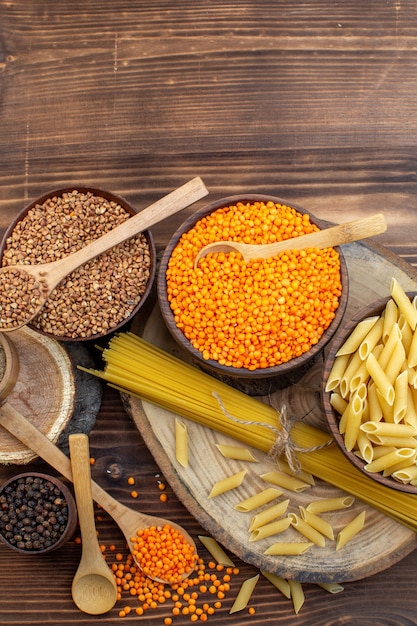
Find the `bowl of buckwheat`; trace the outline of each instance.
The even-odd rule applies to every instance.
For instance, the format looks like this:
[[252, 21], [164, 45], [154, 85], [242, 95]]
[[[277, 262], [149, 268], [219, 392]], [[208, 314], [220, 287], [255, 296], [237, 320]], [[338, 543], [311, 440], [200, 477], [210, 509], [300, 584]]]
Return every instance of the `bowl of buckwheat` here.
[[237, 252], [213, 252], [195, 262], [198, 252], [208, 244], [221, 241], [231, 241], [252, 244], [274, 243], [317, 231], [325, 227], [324, 223], [305, 210], [273, 196], [248, 194], [219, 199], [188, 217], [172, 237], [161, 260], [157, 281], [159, 303], [163, 319], [172, 336], [191, 360], [203, 369], [251, 395], [262, 395], [297, 382], [319, 357], [324, 347], [338, 329], [347, 305], [348, 291], [347, 267], [340, 248], [293, 250], [289, 241], [288, 249], [273, 258], [246, 260]]
[[[61, 341], [79, 341], [94, 340], [114, 332], [126, 326], [143, 306], [151, 290], [155, 278], [156, 258], [155, 247], [152, 235], [149, 231], [145, 231], [119, 244], [73, 271], [54, 289], [41, 310], [29, 325], [32, 329]], [[59, 260], [82, 248], [115, 228], [135, 214], [135, 209], [124, 199], [110, 192], [93, 187], [73, 186], [48, 192], [25, 207], [7, 229], [0, 246], [0, 266], [30, 265], [47, 263]]]

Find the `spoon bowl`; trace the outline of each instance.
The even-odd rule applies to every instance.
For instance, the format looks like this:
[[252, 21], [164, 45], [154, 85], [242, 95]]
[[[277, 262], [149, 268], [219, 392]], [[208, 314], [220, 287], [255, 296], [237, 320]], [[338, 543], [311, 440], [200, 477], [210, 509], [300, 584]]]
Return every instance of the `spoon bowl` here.
[[[73, 480], [70, 459], [19, 412], [6, 402], [0, 408], [0, 426], [2, 426], [69, 480]], [[179, 525], [160, 517], [145, 514], [134, 510], [118, 502], [96, 483], [91, 481], [92, 498], [115, 520], [125, 537], [129, 547], [133, 552], [134, 546], [132, 539], [138, 531], [152, 526], [161, 527], [167, 524], [179, 533], [191, 547], [197, 557], [195, 543], [189, 534]], [[147, 572], [148, 577], [163, 583], [172, 583], [170, 581], [159, 578]], [[142, 570], [142, 566], [132, 552], [138, 567]], [[183, 573], [182, 579], [187, 578], [192, 572]]]
[[207, 195], [208, 191], [200, 178], [196, 177], [135, 215], [104, 235], [77, 251], [63, 258], [53, 262], [34, 265], [28, 265], [24, 264], [4, 267], [0, 268], [0, 293], [3, 301], [4, 319], [0, 321], [0, 331], [9, 332], [17, 329], [27, 324], [38, 315], [51, 293], [63, 279], [77, 268], [117, 245], [144, 231], [151, 226], [183, 209]]
[[84, 434], [71, 434], [69, 438], [69, 445], [72, 474], [82, 541], [82, 557], [72, 583], [72, 598], [79, 609], [86, 613], [96, 615], [106, 613], [113, 607], [117, 600], [117, 587], [114, 575], [110, 570], [101, 552], [97, 537], [94, 518], [94, 511], [91, 487], [91, 476], [90, 469], [88, 436]]
[[260, 245], [229, 241], [222, 241], [210, 243], [203, 247], [198, 253], [194, 262], [195, 269], [200, 260], [208, 254], [222, 252], [228, 253], [234, 251], [240, 253], [245, 261], [262, 258], [269, 258], [289, 249], [300, 250], [308, 248], [316, 248], [320, 249], [337, 246], [362, 239], [382, 233], [387, 229], [385, 218], [383, 214], [376, 214], [309, 234], [275, 243]]

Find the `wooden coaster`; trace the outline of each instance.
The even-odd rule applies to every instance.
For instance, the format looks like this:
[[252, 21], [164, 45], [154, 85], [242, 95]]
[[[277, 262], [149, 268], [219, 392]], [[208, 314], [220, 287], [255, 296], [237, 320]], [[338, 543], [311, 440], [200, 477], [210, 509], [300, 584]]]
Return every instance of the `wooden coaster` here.
[[[57, 442], [59, 435], [67, 426], [73, 414], [75, 397], [75, 380], [72, 362], [65, 348], [55, 340], [39, 334], [27, 327], [9, 333], [10, 338], [15, 346], [19, 361], [19, 372], [15, 386], [7, 398], [8, 402], [28, 419], [53, 442]], [[36, 458], [35, 454], [0, 426], [0, 464], [26, 464]]]

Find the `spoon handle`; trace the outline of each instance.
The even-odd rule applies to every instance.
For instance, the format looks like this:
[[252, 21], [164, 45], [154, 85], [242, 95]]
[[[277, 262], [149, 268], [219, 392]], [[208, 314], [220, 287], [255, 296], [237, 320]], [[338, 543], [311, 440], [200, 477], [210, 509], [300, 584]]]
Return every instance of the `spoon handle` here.
[[[73, 481], [72, 469], [70, 459], [53, 443], [27, 419], [9, 403], [6, 402], [0, 406], [0, 426], [2, 426], [8, 431], [66, 478], [70, 481]], [[95, 482], [91, 481], [92, 498], [118, 523], [118, 517], [129, 510], [126, 506], [120, 503], [116, 500]]]
[[85, 263], [113, 247], [132, 237], [199, 200], [209, 193], [200, 177], [196, 177], [141, 211], [104, 235], [77, 251], [59, 261], [43, 265], [45, 271], [47, 267], [49, 287], [53, 288], [68, 274]]
[[73, 482], [75, 494], [82, 541], [82, 545], [91, 547], [95, 545], [98, 547], [96, 531], [94, 519], [94, 509], [92, 495], [90, 462], [88, 436], [84, 434], [71, 434], [68, 438]]

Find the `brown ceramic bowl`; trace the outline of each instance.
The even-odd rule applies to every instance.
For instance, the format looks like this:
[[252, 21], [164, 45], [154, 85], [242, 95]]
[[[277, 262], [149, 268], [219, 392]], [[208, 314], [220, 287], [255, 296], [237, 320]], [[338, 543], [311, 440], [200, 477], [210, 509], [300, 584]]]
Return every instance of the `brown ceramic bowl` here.
[[[196, 222], [220, 208], [234, 205], [238, 202], [253, 202], [258, 201], [280, 203], [291, 207], [303, 214], [308, 212], [298, 206], [276, 197], [259, 194], [240, 195], [223, 198], [204, 207], [192, 215], [179, 227], [170, 240], [163, 254], [157, 278], [158, 298], [163, 318], [172, 336], [190, 357], [192, 361], [211, 374], [227, 382], [251, 395], [264, 395], [276, 389], [285, 387], [299, 380], [303, 374], [307, 371], [322, 352], [323, 348], [333, 336], [339, 326], [346, 308], [348, 296], [348, 276], [346, 264], [340, 248], [338, 250], [340, 258], [342, 287], [342, 294], [339, 300], [339, 305], [333, 320], [318, 342], [302, 355], [280, 365], [257, 369], [253, 371], [243, 367], [235, 367], [221, 364], [211, 359], [205, 360], [199, 350], [193, 346], [176, 324], [167, 297], [166, 271], [172, 252], [177, 245], [182, 235], [192, 229]], [[323, 229], [326, 225], [309, 213], [312, 223]], [[227, 240], [227, 235], [222, 238]]]
[[[2, 511], [0, 522], [0, 540], [10, 548], [22, 554], [33, 555], [39, 555], [46, 554], [63, 546], [73, 535], [77, 526], [77, 511], [74, 498], [66, 485], [56, 477], [41, 473], [33, 472], [27, 472], [16, 475], [5, 482], [0, 489], [0, 503]], [[22, 513], [22, 503], [27, 506]]]
[[[339, 331], [326, 350], [325, 361], [323, 372], [323, 378], [321, 392], [322, 402], [327, 423], [334, 440], [346, 458], [359, 470], [371, 479], [383, 485], [399, 491], [417, 494], [417, 486], [402, 483], [389, 476], [384, 476], [382, 472], [370, 472], [365, 469], [365, 461], [363, 460], [352, 451], [347, 450], [345, 444], [344, 439], [339, 430], [339, 424], [340, 416], [330, 403], [331, 391], [326, 391], [326, 386], [329, 375], [335, 359], [335, 355], [360, 321], [366, 318], [382, 314], [387, 302], [391, 298], [385, 298], [377, 301], [362, 309]], [[411, 300], [417, 293], [407, 293]]]
[[[156, 272], [156, 255], [153, 237], [149, 231], [143, 231], [144, 240], [139, 244], [138, 237], [118, 246], [123, 246], [124, 258], [106, 257], [114, 254], [114, 249], [76, 270], [56, 288], [39, 314], [29, 325], [33, 329], [59, 341], [80, 341], [95, 340], [119, 330], [129, 324], [145, 303], [154, 283]], [[62, 246], [74, 242], [79, 248], [81, 243], [104, 233], [100, 232], [101, 224], [105, 224], [107, 216], [114, 217], [117, 205], [125, 213], [132, 216], [137, 212], [126, 200], [110, 192], [96, 188], [76, 185], [49, 191], [26, 206], [9, 226], [0, 245], [0, 266], [14, 264], [6, 260], [11, 248], [21, 245], [19, 262], [38, 263], [54, 260], [52, 257], [45, 259], [57, 245]], [[58, 224], [57, 228], [49, 223], [47, 229], [44, 224], [47, 204], [58, 199], [61, 203], [64, 196], [75, 191], [86, 199], [89, 194], [103, 200], [96, 213], [80, 204], [74, 212], [75, 219], [68, 218], [68, 211], [59, 206], [54, 208], [54, 219]], [[19, 230], [22, 224], [29, 220], [42, 234], [35, 236], [40, 240], [37, 257], [29, 256], [25, 239], [30, 237]], [[146, 280], [141, 281], [136, 278], [144, 264], [140, 256], [142, 244], [148, 257]], [[62, 289], [66, 289], [65, 306], [58, 304]], [[98, 279], [92, 277], [92, 268], [99, 271]], [[81, 217], [87, 212], [92, 216], [88, 222]], [[73, 285], [78, 283], [80, 287], [77, 295]], [[106, 286], [108, 277], [106, 271], [110, 274], [110, 287]], [[66, 254], [61, 249], [57, 258]], [[17, 244], [12, 240], [13, 236], [18, 239]], [[96, 311], [90, 317], [89, 311]]]

